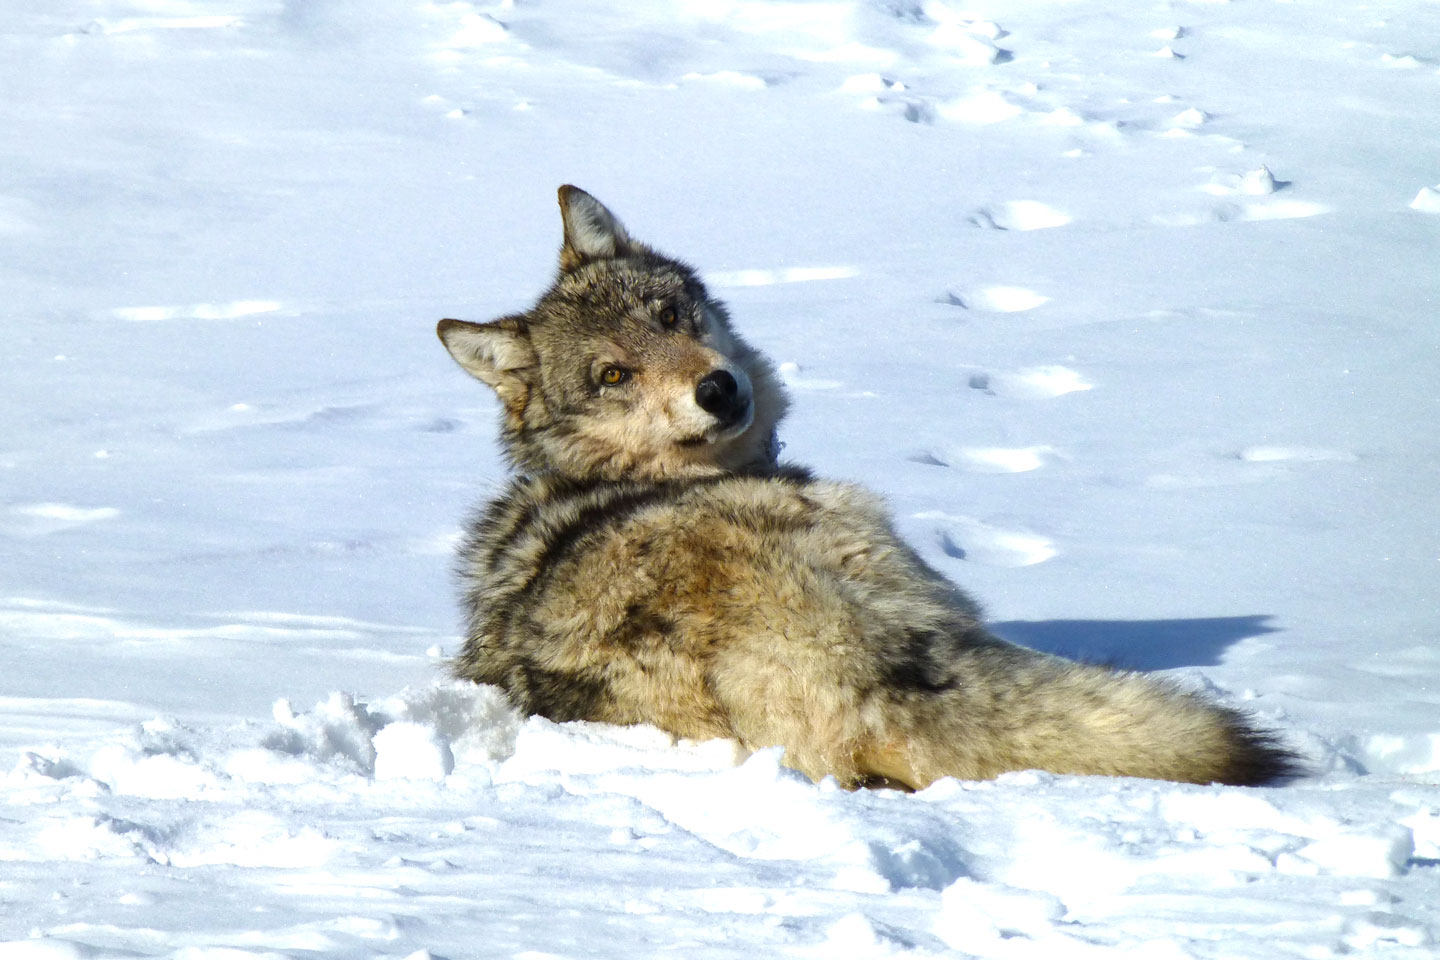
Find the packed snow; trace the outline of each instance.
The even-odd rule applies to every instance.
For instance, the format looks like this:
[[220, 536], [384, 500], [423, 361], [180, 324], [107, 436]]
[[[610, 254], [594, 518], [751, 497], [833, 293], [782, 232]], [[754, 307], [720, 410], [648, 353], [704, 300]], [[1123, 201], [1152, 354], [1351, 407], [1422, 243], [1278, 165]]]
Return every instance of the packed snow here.
[[[0, 958], [741, 957], [1226, 958], [1433, 957], [1440, 948], [1440, 380], [1440, 8], [1433, 3], [802, 0], [421, 2], [417, 0], [62, 0], [13, 8], [0, 35], [0, 282], [5, 343], [0, 358]], [[552, 275], [560, 231], [553, 190], [568, 181], [610, 204], [637, 237], [697, 264], [749, 340], [771, 353], [794, 397], [784, 456], [881, 491], [925, 559], [983, 599], [1000, 634], [1037, 648], [1159, 672], [1252, 712], [1306, 758], [1307, 776], [1278, 789], [1227, 788], [1018, 772], [984, 784], [945, 780], [914, 796], [809, 783], [765, 750], [516, 715], [496, 690], [447, 681], [444, 661], [459, 645], [450, 558], [467, 510], [504, 483], [491, 394], [457, 370], [432, 333], [441, 316], [484, 320], [527, 305]]]

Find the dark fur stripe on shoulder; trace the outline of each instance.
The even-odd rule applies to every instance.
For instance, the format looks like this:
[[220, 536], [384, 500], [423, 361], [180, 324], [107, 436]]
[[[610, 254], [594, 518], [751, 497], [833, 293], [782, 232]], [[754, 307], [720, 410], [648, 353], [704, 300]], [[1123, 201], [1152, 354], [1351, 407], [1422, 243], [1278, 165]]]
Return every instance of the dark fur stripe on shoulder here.
[[774, 467], [771, 472], [766, 473], [765, 476], [783, 482], [799, 486], [805, 486], [814, 482], [813, 472], [808, 468], [794, 464], [782, 463]]
[[672, 491], [661, 487], [630, 489], [621, 488], [590, 495], [582, 499], [588, 500], [568, 522], [556, 529], [548, 531], [543, 548], [531, 563], [531, 578], [521, 589], [531, 593], [546, 581], [557, 564], [570, 555], [576, 546], [599, 531], [620, 524], [645, 508], [673, 498]]
[[[593, 537], [624, 522], [649, 507], [679, 498], [692, 489], [718, 484], [729, 477], [718, 477], [666, 484], [619, 483], [602, 481], [530, 480], [518, 498], [527, 501], [523, 509], [507, 498], [495, 501], [467, 550], [480, 557], [491, 570], [500, 573], [508, 561], [516, 564], [515, 574], [501, 597], [493, 597], [485, 618], [493, 623], [504, 623], [526, 600], [545, 588], [560, 565]], [[489, 522], [499, 511], [506, 519]]]

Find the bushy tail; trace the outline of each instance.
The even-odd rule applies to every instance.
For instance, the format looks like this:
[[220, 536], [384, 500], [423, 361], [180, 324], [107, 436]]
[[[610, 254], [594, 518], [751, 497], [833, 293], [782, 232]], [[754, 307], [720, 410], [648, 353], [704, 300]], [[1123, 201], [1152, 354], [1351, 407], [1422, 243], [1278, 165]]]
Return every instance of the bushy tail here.
[[955, 674], [957, 682], [943, 690], [893, 691], [887, 726], [858, 759], [863, 774], [920, 789], [942, 776], [983, 780], [1011, 770], [1040, 769], [1056, 773], [1139, 777], [1184, 782], [1256, 786], [1281, 782], [1299, 774], [1299, 758], [1242, 714], [1202, 696], [1141, 674], [1076, 663], [1018, 648], [991, 648]]

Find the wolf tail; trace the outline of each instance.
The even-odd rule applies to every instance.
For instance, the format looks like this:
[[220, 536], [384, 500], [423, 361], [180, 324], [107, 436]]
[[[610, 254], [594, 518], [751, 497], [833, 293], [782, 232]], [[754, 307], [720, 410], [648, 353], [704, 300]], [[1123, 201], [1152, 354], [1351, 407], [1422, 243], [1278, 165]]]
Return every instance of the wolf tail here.
[[985, 780], [1008, 770], [1041, 769], [1057, 773], [1140, 777], [1185, 782], [1255, 786], [1281, 782], [1300, 774], [1299, 758], [1243, 714], [1195, 693], [1144, 675], [1074, 662], [1006, 644], [976, 649], [970, 664], [960, 664], [944, 682], [917, 689], [891, 684], [882, 729], [867, 737], [855, 760], [861, 777], [887, 780], [918, 789], [943, 776]]

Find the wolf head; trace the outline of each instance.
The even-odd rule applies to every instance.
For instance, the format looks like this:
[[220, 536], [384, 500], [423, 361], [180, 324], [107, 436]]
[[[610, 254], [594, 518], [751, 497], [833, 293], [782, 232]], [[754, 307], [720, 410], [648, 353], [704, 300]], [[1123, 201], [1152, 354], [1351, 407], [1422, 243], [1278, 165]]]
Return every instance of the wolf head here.
[[464, 369], [494, 389], [503, 407], [502, 442], [511, 461], [523, 472], [589, 479], [660, 481], [760, 469], [774, 463], [773, 433], [788, 404], [770, 362], [731, 331], [728, 314], [688, 266], [635, 241], [607, 208], [579, 188], [563, 185], [558, 192], [564, 228], [558, 277], [531, 310], [483, 324], [443, 319], [436, 332], [452, 356]]

